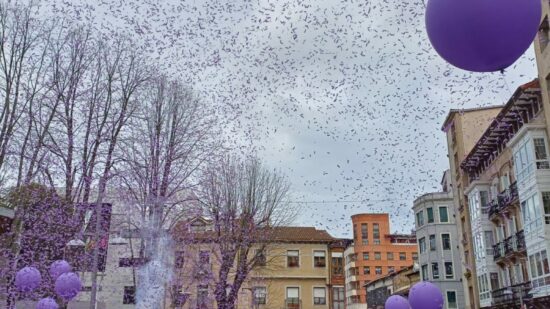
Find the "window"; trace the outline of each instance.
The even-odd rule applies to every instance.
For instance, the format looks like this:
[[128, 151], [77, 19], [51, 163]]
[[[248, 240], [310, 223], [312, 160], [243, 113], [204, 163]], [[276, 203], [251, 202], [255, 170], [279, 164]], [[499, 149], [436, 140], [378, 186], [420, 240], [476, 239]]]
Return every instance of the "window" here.
[[543, 205], [545, 216], [545, 224], [550, 224], [550, 192], [543, 192], [542, 195]]
[[422, 273], [422, 280], [425, 281], [429, 280], [428, 273], [428, 265], [422, 265], [421, 269]]
[[367, 239], [368, 237], [368, 224], [366, 223], [362, 223], [361, 226], [361, 238], [363, 239]]
[[172, 291], [171, 295], [172, 305], [174, 307], [180, 308], [184, 305], [188, 298], [189, 294], [185, 294], [183, 291], [183, 286], [181, 285], [172, 285]]
[[425, 237], [423, 237], [419, 239], [419, 251], [420, 253], [424, 253], [426, 250]]
[[423, 211], [419, 211], [416, 215], [417, 227], [420, 227], [424, 225], [424, 220]]
[[369, 260], [369, 252], [363, 252], [363, 260]]
[[[286, 303], [289, 305], [299, 305], [299, 287], [287, 287], [286, 292]], [[294, 308], [298, 308], [300, 307], [292, 306], [290, 307]]]
[[126, 286], [124, 287], [123, 304], [135, 304], [135, 287], [133, 286]]
[[430, 251], [436, 251], [436, 236], [434, 235], [429, 235], [429, 241]]
[[381, 253], [380, 252], [376, 252], [374, 253], [375, 257], [375, 260], [381, 260]]
[[375, 245], [378, 239], [378, 244], [379, 244], [380, 234], [379, 225], [378, 223], [374, 223], [373, 226], [373, 237], [375, 241]]
[[387, 260], [392, 260], [394, 259], [393, 254], [393, 252], [387, 252]]
[[134, 257], [136, 258], [120, 258], [119, 261], [119, 267], [138, 267], [142, 266], [146, 264], [147, 260], [144, 258]]
[[199, 260], [201, 265], [211, 264], [210, 263], [209, 252], [207, 251], [200, 251], [199, 254]]
[[399, 260], [404, 261], [406, 260], [406, 253], [404, 252], [400, 252], [399, 255]]
[[326, 289], [323, 287], [315, 287], [313, 292], [314, 294], [314, 305], [322, 305], [326, 304]]
[[446, 279], [453, 279], [454, 276], [453, 271], [453, 263], [451, 262], [446, 262], [444, 263], [445, 267], [445, 275]]
[[207, 308], [208, 304], [208, 296], [209, 292], [208, 289], [208, 285], [198, 285], [197, 288], [197, 298], [196, 303], [197, 301], [197, 307], [202, 308], [202, 307]]
[[448, 208], [446, 207], [439, 207], [439, 220], [441, 223], [445, 223], [449, 222], [448, 213]]
[[354, 240], [357, 240], [358, 239], [357, 234], [357, 226], [355, 223], [353, 226], [353, 236]]
[[481, 191], [479, 192], [480, 196], [480, 203], [481, 211], [486, 213], [488, 212], [487, 207], [489, 207], [489, 192], [487, 191]]
[[533, 152], [528, 142], [524, 142], [517, 150], [514, 154], [514, 165], [516, 177], [518, 181], [520, 181], [527, 177], [533, 170]]
[[260, 249], [256, 249], [255, 252], [255, 259], [256, 257], [255, 265], [261, 267], [266, 266], [267, 259], [266, 258], [265, 250]]
[[534, 138], [533, 140], [535, 151], [535, 160], [537, 169], [549, 169], [550, 165], [548, 161], [548, 157], [546, 151], [545, 142], [544, 138]]
[[343, 261], [343, 253], [341, 252], [333, 252], [331, 253], [332, 257], [332, 261], [331, 266], [333, 275], [342, 275], [344, 274]]
[[442, 246], [443, 250], [451, 250], [451, 245], [450, 234], [443, 234], [441, 235], [442, 239]]
[[375, 274], [377, 275], [381, 275], [382, 273], [382, 267], [380, 266], [376, 266], [375, 269]]
[[376, 245], [380, 245], [380, 239], [374, 239], [373, 243]]
[[370, 267], [368, 266], [364, 266], [363, 269], [363, 274], [366, 275], [370, 275]]
[[363, 266], [363, 275], [370, 275], [370, 266]]
[[427, 223], [434, 223], [434, 219], [433, 208], [429, 207], [427, 209]]
[[493, 253], [493, 248], [492, 250], [494, 243], [493, 236], [493, 232], [491, 231], [484, 231], [484, 237], [486, 253], [488, 255], [492, 255]]
[[182, 251], [176, 251], [175, 254], [175, 258], [174, 267], [178, 269], [179, 269], [183, 268], [184, 262], [184, 252]]
[[299, 267], [299, 251], [297, 250], [288, 250], [287, 253], [287, 267]]
[[317, 267], [323, 268], [326, 267], [326, 252], [324, 251], [314, 251], [314, 266]]
[[456, 296], [456, 291], [446, 291], [447, 304], [447, 308], [450, 309], [457, 309], [458, 307]]
[[432, 278], [435, 279], [439, 279], [439, 265], [436, 261], [436, 263], [432, 263]]
[[254, 294], [254, 304], [258, 304], [258, 305], [262, 304], [266, 304], [266, 301], [267, 291], [266, 287], [255, 287], [253, 288]]
[[393, 266], [388, 266], [388, 273], [392, 273], [395, 272], [395, 267]]
[[344, 309], [345, 307], [345, 292], [344, 287], [333, 287], [332, 291], [333, 291], [332, 295], [333, 303], [332, 309]]
[[539, 201], [538, 196], [539, 195], [535, 194], [530, 197], [521, 203], [521, 210], [523, 218], [524, 224], [524, 228], [525, 234], [528, 234], [542, 225], [541, 212], [539, 206]]
[[418, 253], [414, 252], [413, 251], [412, 256], [413, 261], [418, 261]]
[[540, 286], [550, 285], [550, 271], [548, 259], [546, 249], [529, 256], [529, 261], [531, 277], [531, 281], [533, 285], [533, 288], [542, 287]]

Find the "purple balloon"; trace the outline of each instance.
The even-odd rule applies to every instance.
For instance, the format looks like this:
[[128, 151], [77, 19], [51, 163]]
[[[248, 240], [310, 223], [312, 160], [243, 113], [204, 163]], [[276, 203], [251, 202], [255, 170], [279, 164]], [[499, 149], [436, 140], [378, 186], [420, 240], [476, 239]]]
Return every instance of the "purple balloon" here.
[[59, 308], [58, 305], [54, 299], [50, 298], [42, 298], [37, 304], [35, 308], [36, 309], [57, 309]]
[[82, 286], [79, 277], [74, 273], [70, 272], [62, 274], [58, 277], [55, 283], [55, 292], [62, 298], [67, 301], [72, 300], [80, 291]]
[[412, 309], [439, 309], [443, 308], [444, 301], [443, 296], [439, 288], [435, 285], [431, 283], [426, 281], [422, 281], [414, 285], [411, 289], [409, 293], [409, 303]]
[[397, 295], [393, 295], [386, 300], [385, 305], [385, 309], [410, 309], [410, 307], [409, 303], [407, 299], [401, 296]]
[[42, 279], [40, 272], [36, 268], [32, 267], [24, 267], [16, 273], [15, 282], [16, 287], [23, 292], [30, 292], [37, 288], [40, 284]]
[[426, 28], [431, 43], [440, 56], [453, 65], [465, 70], [479, 72], [491, 72], [505, 69], [516, 61], [530, 46], [538, 30], [542, 12], [541, 0], [429, 0], [426, 9]]
[[66, 273], [71, 272], [72, 268], [69, 263], [64, 260], [57, 260], [51, 264], [49, 271], [51, 277], [54, 281], [62, 274]]

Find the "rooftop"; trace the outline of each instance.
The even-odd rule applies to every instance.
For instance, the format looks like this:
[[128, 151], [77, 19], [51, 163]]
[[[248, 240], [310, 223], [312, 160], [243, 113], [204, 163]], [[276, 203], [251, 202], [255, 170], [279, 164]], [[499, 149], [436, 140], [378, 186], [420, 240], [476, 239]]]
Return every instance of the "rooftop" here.
[[447, 115], [441, 128], [442, 131], [447, 132], [448, 129], [450, 124], [449, 122], [454, 114], [459, 113], [461, 114], [470, 112], [486, 110], [498, 108], [502, 108], [502, 105], [490, 105], [492, 106], [477, 107], [473, 108], [459, 109], [451, 109]]
[[531, 119], [535, 117], [542, 108], [540, 96], [540, 86], [537, 78], [535, 80], [518, 87], [507, 103], [491, 123], [461, 164], [461, 168], [470, 174], [481, 171], [484, 165], [487, 166], [498, 156], [506, 144], [524, 124], [528, 123]]

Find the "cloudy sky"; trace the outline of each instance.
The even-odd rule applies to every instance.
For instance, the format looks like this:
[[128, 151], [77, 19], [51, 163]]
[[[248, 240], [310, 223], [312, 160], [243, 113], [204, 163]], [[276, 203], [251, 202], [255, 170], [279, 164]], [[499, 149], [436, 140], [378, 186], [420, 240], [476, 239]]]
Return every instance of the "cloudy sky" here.
[[448, 166], [444, 133], [439, 129], [449, 109], [501, 104], [505, 103], [517, 86], [536, 77], [535, 61], [532, 49], [504, 73], [469, 73], [448, 65], [432, 49], [424, 29], [424, 7], [422, 1], [307, 0], [299, 1], [273, 0], [193, 0], [127, 0], [99, 1], [93, 5], [85, 1], [55, 0], [44, 6], [47, 10], [80, 23], [94, 25], [103, 35], [122, 34], [136, 38], [156, 64], [189, 83], [206, 103], [216, 107], [217, 112], [235, 121], [225, 125], [229, 141], [246, 149], [256, 149], [267, 165], [286, 173], [293, 185], [292, 199], [301, 210], [295, 223], [327, 229], [334, 236], [351, 237], [350, 216], [356, 213], [371, 212], [387, 212], [391, 215], [393, 232], [409, 232], [413, 224], [411, 208], [415, 196], [438, 190], [442, 173]]

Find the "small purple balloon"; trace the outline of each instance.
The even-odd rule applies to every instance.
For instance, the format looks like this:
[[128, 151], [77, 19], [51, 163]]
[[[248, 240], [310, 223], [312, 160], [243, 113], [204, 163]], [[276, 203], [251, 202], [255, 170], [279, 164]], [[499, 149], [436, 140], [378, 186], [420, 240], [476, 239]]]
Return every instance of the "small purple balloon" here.
[[439, 288], [435, 285], [427, 281], [423, 281], [414, 285], [411, 289], [409, 293], [409, 304], [412, 309], [442, 309], [444, 304], [443, 296]]
[[397, 295], [393, 295], [388, 298], [385, 303], [385, 309], [410, 309], [410, 307], [409, 303], [407, 299], [401, 296]]
[[79, 277], [74, 273], [70, 272], [62, 274], [58, 277], [55, 283], [55, 292], [62, 298], [67, 301], [72, 300], [80, 291], [82, 286]]
[[49, 271], [51, 277], [54, 281], [62, 274], [66, 273], [71, 272], [72, 268], [69, 263], [64, 260], [57, 260], [51, 264]]
[[542, 13], [541, 0], [428, 0], [425, 17], [427, 33], [431, 43], [440, 56], [453, 65], [465, 70], [479, 72], [490, 72], [502, 70], [514, 63], [530, 46], [537, 33]]
[[40, 272], [36, 268], [32, 267], [24, 267], [16, 273], [15, 284], [18, 289], [23, 292], [30, 292], [37, 288], [40, 284], [42, 279]]
[[54, 299], [50, 298], [42, 298], [37, 304], [35, 308], [36, 309], [57, 309], [59, 308], [58, 305]]

